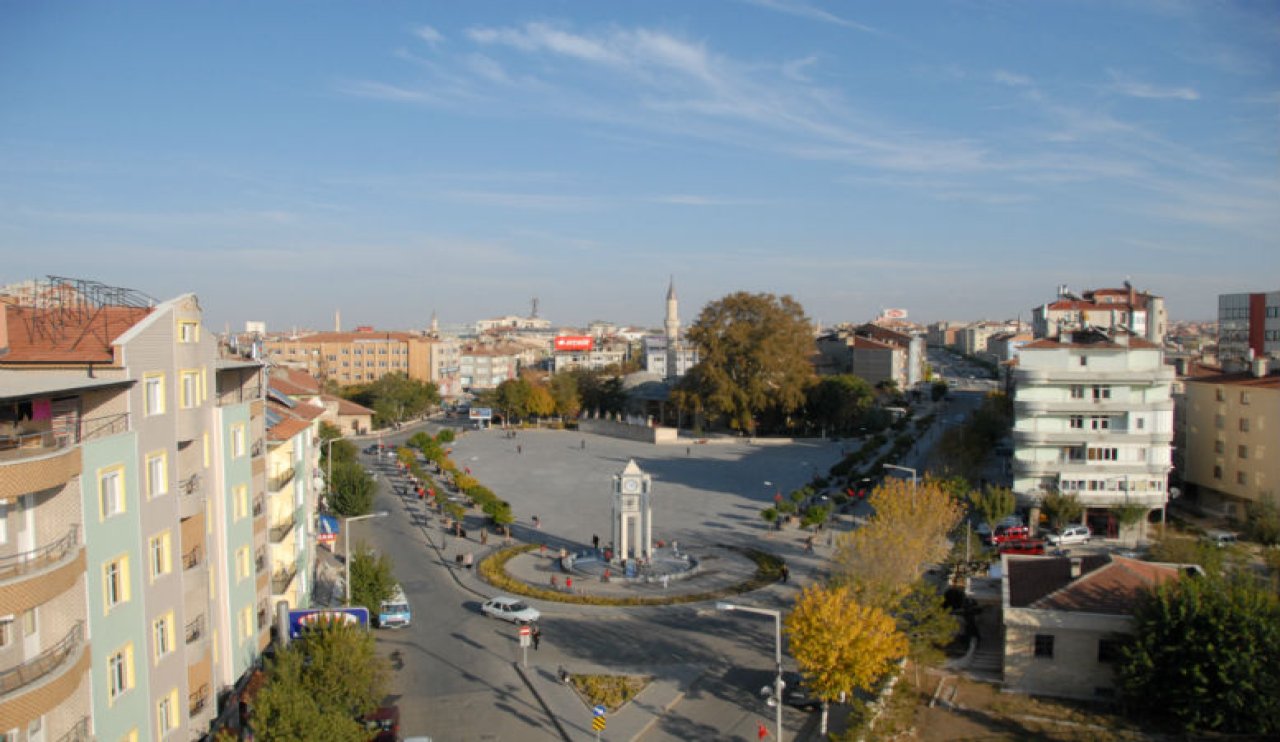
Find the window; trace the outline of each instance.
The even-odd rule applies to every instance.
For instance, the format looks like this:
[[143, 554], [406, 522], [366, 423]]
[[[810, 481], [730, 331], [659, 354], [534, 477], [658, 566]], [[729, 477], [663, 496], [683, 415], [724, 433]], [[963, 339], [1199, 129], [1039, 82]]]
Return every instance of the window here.
[[1247, 476], [1245, 472], [1241, 471], [1236, 471], [1236, 483], [1239, 485], [1247, 485]]
[[1091, 416], [1091, 430], [1108, 430], [1109, 428], [1110, 418], [1107, 416]]
[[23, 625], [23, 637], [29, 637], [34, 636], [38, 631], [39, 626], [37, 608], [31, 608], [23, 613], [22, 617]]
[[1223, 470], [1221, 465], [1215, 465], [1213, 468], [1213, 477], [1216, 479], [1221, 480], [1223, 476]]
[[1250, 404], [1250, 393], [1247, 391], [1240, 391], [1240, 405], [1246, 405]]
[[174, 614], [170, 612], [155, 620], [152, 627], [153, 633], [153, 643], [156, 661], [172, 652], [176, 647], [174, 628]]
[[103, 519], [123, 513], [125, 509], [125, 502], [123, 476], [123, 467], [119, 466], [99, 472], [99, 484], [100, 514]]
[[180, 407], [184, 409], [188, 409], [196, 407], [200, 405], [199, 384], [200, 375], [198, 370], [184, 370], [180, 372]]
[[108, 680], [109, 698], [113, 701], [121, 695], [131, 689], [134, 683], [133, 654], [132, 645], [127, 645], [109, 656], [108, 664]]
[[146, 457], [147, 485], [148, 495], [154, 498], [168, 493], [167, 479], [167, 453], [162, 451], [158, 453], [150, 454]]
[[1109, 400], [1111, 397], [1111, 389], [1107, 386], [1100, 386], [1096, 385], [1092, 387], [1092, 398], [1096, 401]]
[[1250, 428], [1250, 423], [1249, 418], [1240, 418], [1238, 425], [1240, 432], [1249, 432]]
[[1080, 366], [1087, 366], [1087, 357], [1083, 356], [1080, 356], [1078, 360]]
[[1225, 416], [1218, 413], [1215, 417], [1215, 428], [1221, 430], [1225, 428]]
[[108, 562], [104, 566], [104, 592], [105, 604], [108, 610], [129, 600], [130, 596], [130, 589], [128, 569], [128, 556], [124, 555], [116, 559]]
[[238, 625], [240, 635], [239, 637], [241, 641], [254, 636], [254, 618], [252, 606], [246, 606], [240, 611]]
[[1238, 458], [1243, 459], [1248, 459], [1248, 447], [1245, 445], [1239, 445], [1237, 448], [1237, 452]]
[[248, 491], [247, 485], [237, 485], [233, 492], [233, 518], [237, 521], [247, 516], [249, 508]]
[[252, 574], [253, 569], [249, 547], [245, 546], [236, 551], [236, 578], [238, 582], [247, 578]]
[[1225, 445], [1224, 441], [1220, 440], [1216, 440], [1214, 446], [1215, 453], [1219, 454], [1223, 454], [1225, 451]]
[[199, 336], [199, 325], [197, 321], [183, 320], [178, 321], [178, 343], [194, 343], [198, 342]]
[[177, 690], [175, 689], [168, 694], [161, 698], [157, 705], [157, 718], [159, 731], [162, 737], [176, 728], [178, 724]]
[[1135, 426], [1137, 430], [1145, 430], [1145, 418], [1141, 417], [1135, 418]]
[[238, 458], [244, 456], [246, 449], [246, 430], [244, 424], [238, 424], [232, 427], [231, 444], [231, 452], [233, 458]]
[[1034, 639], [1034, 657], [1053, 658], [1054, 654], [1054, 635], [1035, 634]]
[[1113, 447], [1105, 448], [1092, 447], [1088, 449], [1088, 461], [1114, 461], [1118, 460], [1118, 449]]
[[165, 410], [165, 401], [164, 378], [163, 374], [146, 374], [143, 381], [144, 395], [144, 415], [149, 416], [163, 414]]
[[1071, 385], [1070, 394], [1071, 399], [1083, 399], [1085, 396], [1085, 387], [1082, 385]]
[[1070, 418], [1070, 429], [1083, 429], [1084, 425], [1084, 417], [1081, 415], [1072, 415]]
[[1225, 390], [1221, 388], [1217, 388], [1215, 391], [1216, 401], [1220, 402], [1224, 402], [1226, 398]]
[[171, 537], [169, 531], [165, 532], [149, 539], [149, 551], [152, 580], [169, 573], [172, 569], [171, 552]]
[[7, 526], [8, 510], [9, 504], [5, 501], [0, 501], [0, 545], [7, 544]]

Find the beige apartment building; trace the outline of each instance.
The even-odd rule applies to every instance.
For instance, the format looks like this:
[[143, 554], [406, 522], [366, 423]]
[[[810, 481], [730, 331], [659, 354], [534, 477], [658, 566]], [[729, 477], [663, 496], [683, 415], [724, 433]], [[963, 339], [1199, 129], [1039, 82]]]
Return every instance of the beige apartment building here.
[[1184, 482], [1188, 485], [1189, 495], [1200, 508], [1243, 521], [1248, 503], [1280, 499], [1280, 374], [1268, 374], [1265, 360], [1256, 360], [1254, 372], [1191, 378], [1186, 379], [1186, 422]]
[[428, 337], [404, 332], [359, 331], [355, 332], [320, 332], [294, 338], [280, 337], [264, 340], [265, 360], [275, 365], [302, 369], [323, 382], [332, 380], [343, 386], [370, 383], [389, 373], [404, 373], [413, 379], [436, 382], [432, 371], [442, 367], [432, 363], [433, 348], [438, 341]]

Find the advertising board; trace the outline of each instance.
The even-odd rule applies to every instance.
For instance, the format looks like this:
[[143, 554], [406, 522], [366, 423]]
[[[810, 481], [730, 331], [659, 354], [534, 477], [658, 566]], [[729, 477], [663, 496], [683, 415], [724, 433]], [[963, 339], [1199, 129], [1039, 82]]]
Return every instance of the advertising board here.
[[554, 347], [555, 351], [592, 351], [594, 341], [591, 336], [559, 336], [554, 339]]
[[291, 638], [297, 638], [309, 627], [331, 622], [338, 622], [357, 625], [367, 629], [369, 625], [369, 610], [364, 607], [342, 607], [344, 608], [290, 610], [288, 614], [289, 634]]
[[469, 411], [469, 419], [474, 420], [490, 420], [492, 417], [492, 408], [472, 407]]

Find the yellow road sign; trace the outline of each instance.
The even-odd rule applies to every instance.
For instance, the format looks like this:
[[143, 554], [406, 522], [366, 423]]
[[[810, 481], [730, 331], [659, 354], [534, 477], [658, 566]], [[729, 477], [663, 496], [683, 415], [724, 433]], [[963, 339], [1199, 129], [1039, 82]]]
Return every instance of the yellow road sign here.
[[593, 718], [592, 725], [594, 731], [599, 732], [603, 731], [606, 727], [606, 718], [602, 716], [597, 716]]

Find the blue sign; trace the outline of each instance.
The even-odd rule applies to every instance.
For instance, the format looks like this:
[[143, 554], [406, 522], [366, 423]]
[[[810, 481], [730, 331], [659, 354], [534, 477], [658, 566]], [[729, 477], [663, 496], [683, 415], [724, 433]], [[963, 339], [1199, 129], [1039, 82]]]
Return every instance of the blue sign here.
[[337, 537], [340, 533], [340, 523], [338, 519], [330, 515], [324, 514], [319, 515], [319, 531], [317, 537], [318, 542], [332, 544], [336, 542]]
[[312, 609], [292, 610], [288, 611], [289, 629], [289, 638], [294, 639], [298, 638], [310, 627], [331, 622], [338, 622], [357, 625], [366, 629], [370, 626], [370, 618], [368, 609], [361, 606], [326, 609]]
[[488, 420], [492, 418], [492, 408], [478, 408], [472, 407], [469, 412], [469, 418], [473, 420]]
[[601, 717], [605, 716], [607, 710], [604, 705], [597, 705], [592, 708], [593, 717]]

